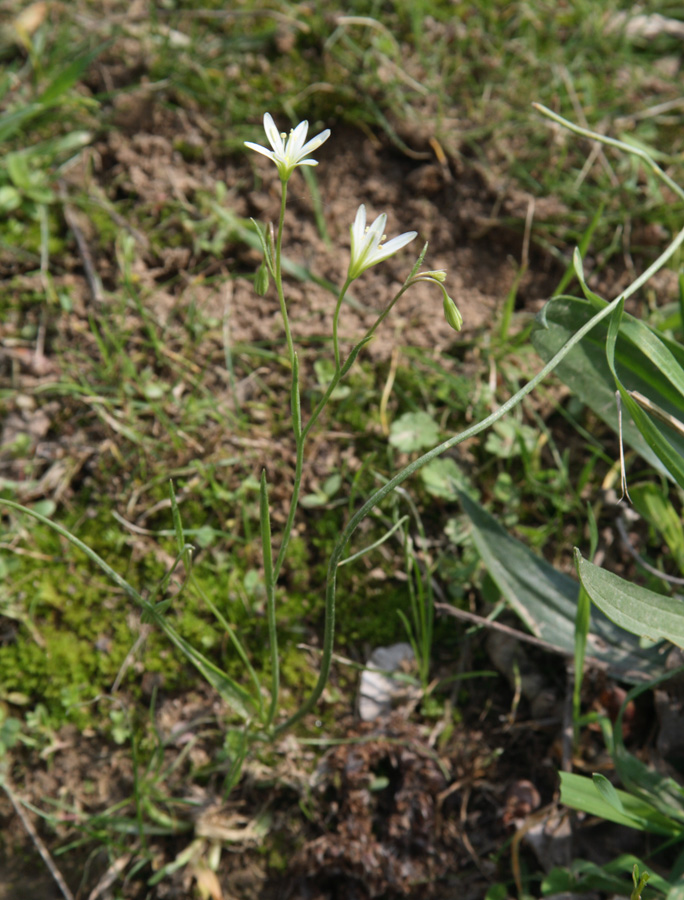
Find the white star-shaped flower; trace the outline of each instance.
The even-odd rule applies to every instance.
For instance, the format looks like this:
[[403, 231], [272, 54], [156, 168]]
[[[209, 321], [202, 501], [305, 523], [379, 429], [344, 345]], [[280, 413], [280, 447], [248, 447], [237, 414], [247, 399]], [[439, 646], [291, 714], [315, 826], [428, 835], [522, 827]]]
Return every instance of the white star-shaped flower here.
[[244, 142], [246, 146], [266, 156], [276, 164], [280, 177], [283, 182], [287, 181], [296, 167], [302, 165], [316, 166], [318, 162], [311, 158], [305, 158], [310, 153], [317, 149], [327, 140], [331, 133], [328, 128], [307, 142], [308, 121], [302, 121], [290, 132], [289, 136], [284, 133], [279, 133], [271, 115], [267, 112], [264, 116], [264, 129], [272, 150], [252, 142]]
[[351, 256], [348, 274], [349, 280], [354, 280], [367, 269], [391, 256], [414, 239], [417, 235], [416, 231], [406, 232], [384, 243], [386, 237], [384, 233], [387, 217], [384, 213], [378, 216], [370, 227], [366, 227], [366, 214], [365, 205], [361, 204], [358, 210], [353, 224], [350, 229], [351, 237]]

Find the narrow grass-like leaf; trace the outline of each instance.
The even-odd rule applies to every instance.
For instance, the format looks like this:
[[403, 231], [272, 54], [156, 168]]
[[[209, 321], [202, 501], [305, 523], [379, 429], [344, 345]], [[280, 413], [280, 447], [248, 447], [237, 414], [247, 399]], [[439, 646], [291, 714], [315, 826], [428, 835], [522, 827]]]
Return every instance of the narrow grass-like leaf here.
[[176, 539], [178, 552], [182, 554], [186, 545], [184, 532], [178, 504], [176, 498], [172, 480], [169, 480], [169, 488], [172, 517]]
[[558, 295], [563, 294], [566, 288], [571, 281], [576, 271], [576, 266], [575, 262], [576, 258], [581, 260], [591, 244], [591, 240], [596, 229], [601, 221], [605, 207], [605, 203], [600, 203], [595, 212], [589, 225], [582, 235], [576, 253], [573, 251], [573, 257], [556, 289], [555, 294]]
[[89, 66], [105, 48], [106, 44], [102, 44], [93, 50], [79, 56], [63, 69], [56, 74], [40, 96], [39, 101], [43, 106], [51, 106], [56, 102], [79, 81]]
[[356, 552], [338, 563], [338, 567], [348, 564], [373, 551], [384, 543], [409, 519], [409, 515], [404, 515], [380, 538], [371, 544]]
[[684, 575], [684, 525], [678, 512], [661, 486], [653, 483], [634, 484], [630, 489], [632, 503], [637, 512], [662, 535], [679, 567], [680, 572]]
[[[147, 601], [153, 603], [158, 596], [163, 596], [173, 575], [182, 561], [185, 567], [185, 571], [182, 583], [179, 586], [179, 590], [174, 599], [178, 598], [188, 580], [190, 573], [190, 568], [187, 563], [187, 558], [191, 559], [191, 552], [194, 548], [193, 545], [187, 544], [182, 546], [174, 561], [165, 574], [157, 586], [151, 593]], [[161, 611], [161, 602], [154, 607]], [[171, 603], [171, 599], [165, 601], [167, 608]]]
[[203, 602], [211, 611], [225, 631], [229, 639], [250, 677], [255, 689], [255, 697], [259, 719], [262, 723], [265, 721], [261, 691], [261, 684], [258, 676], [250, 661], [245, 648], [235, 632], [235, 628], [227, 621], [221, 612], [211, 599], [202, 589], [197, 581], [193, 576], [191, 585], [197, 592]]
[[607, 801], [591, 778], [567, 772], [560, 772], [561, 792], [561, 802], [571, 808], [578, 809], [610, 821], [640, 830], [667, 836], [673, 836], [681, 833], [681, 826], [660, 813], [655, 807], [625, 791], [614, 789], [622, 811]]

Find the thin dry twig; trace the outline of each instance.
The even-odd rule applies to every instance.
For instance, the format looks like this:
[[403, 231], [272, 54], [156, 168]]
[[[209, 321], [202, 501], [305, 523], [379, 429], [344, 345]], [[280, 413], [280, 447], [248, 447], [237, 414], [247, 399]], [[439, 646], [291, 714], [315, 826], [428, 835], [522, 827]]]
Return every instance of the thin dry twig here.
[[11, 786], [6, 775], [0, 778], [0, 784], [9, 798], [15, 811], [34, 844], [49, 871], [60, 890], [65, 900], [76, 900], [55, 864], [47, 848], [41, 839], [32, 823], [24, 811], [20, 801]]
[[101, 280], [95, 268], [93, 258], [82, 231], [79, 226], [68, 196], [65, 182], [61, 178], [58, 182], [59, 194], [62, 204], [65, 221], [73, 233], [93, 300], [97, 303], [102, 303], [105, 299]]
[[616, 526], [621, 540], [625, 548], [628, 552], [643, 569], [660, 579], [668, 583], [679, 586], [684, 586], [684, 578], [670, 575], [660, 571], [656, 568], [648, 563], [638, 552], [631, 543], [625, 524], [624, 520], [621, 516], [616, 519]]
[[100, 879], [98, 883], [88, 896], [88, 900], [98, 900], [115, 882], [132, 859], [132, 854], [124, 854], [112, 863]]

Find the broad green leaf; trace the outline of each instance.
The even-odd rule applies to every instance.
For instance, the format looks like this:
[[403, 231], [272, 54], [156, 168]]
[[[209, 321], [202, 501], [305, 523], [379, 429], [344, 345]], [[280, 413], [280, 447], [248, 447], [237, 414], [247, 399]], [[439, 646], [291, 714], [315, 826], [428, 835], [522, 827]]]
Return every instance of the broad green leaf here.
[[[684, 454], [673, 446], [672, 442], [667, 439], [665, 432], [678, 433], [659, 422], [655, 423], [630, 394], [630, 390], [621, 379], [616, 367], [615, 350], [623, 313], [623, 304], [621, 300], [609, 319], [606, 343], [606, 358], [622, 401], [630, 413], [634, 422], [649, 446], [653, 450], [664, 465], [667, 473], [684, 489]], [[684, 394], [675, 384], [677, 410], [684, 408]], [[672, 383], [672, 374], [661, 369], [661, 373]], [[656, 354], [651, 342], [646, 342], [648, 352]]]
[[[554, 645], [573, 657], [575, 650], [575, 623], [579, 590], [577, 582], [556, 569], [506, 532], [493, 517], [467, 495], [460, 493], [460, 500], [464, 511], [472, 521], [474, 542], [492, 578], [503, 596], [533, 634]], [[643, 649], [636, 638], [627, 635], [600, 612], [593, 610], [586, 645], [586, 654], [606, 664], [610, 672], [626, 681], [637, 682], [661, 671], [662, 662], [655, 648]]]
[[575, 561], [581, 582], [594, 604], [615, 623], [631, 634], [645, 637], [653, 641], [668, 640], [680, 647], [684, 647], [684, 602], [672, 597], [665, 596], [631, 583], [612, 573], [606, 571], [582, 558], [579, 551], [575, 549]]
[[9, 185], [0, 186], [0, 214], [6, 214], [20, 207], [22, 201], [22, 197], [19, 191], [15, 188]]
[[406, 453], [425, 448], [432, 447], [439, 442], [440, 433], [438, 425], [430, 415], [423, 411], [405, 413], [391, 424], [389, 440], [390, 444], [399, 450]]
[[[681, 418], [684, 400], [679, 390], [684, 371], [684, 346], [659, 335], [629, 315], [623, 315], [615, 350], [615, 364], [617, 373], [628, 390], [636, 390], [674, 417]], [[614, 381], [606, 356], [608, 324], [603, 320], [558, 364], [556, 371], [561, 380], [591, 409], [617, 433], [618, 420]], [[538, 318], [538, 326], [532, 333], [532, 344], [543, 359], [549, 360], [576, 330], [590, 320], [602, 302], [599, 297], [594, 301], [563, 296], [548, 301]], [[672, 477], [629, 416], [623, 415], [623, 439], [654, 467]], [[684, 438], [668, 428], [667, 436], [675, 451], [684, 457]]]
[[[583, 680], [587, 641], [591, 625], [591, 601], [585, 590], [581, 587], [578, 594], [575, 622], [574, 688], [573, 693], [573, 719], [576, 730], [581, 712], [581, 688]], [[590, 534], [590, 555], [595, 554], [598, 543], [598, 529], [594, 513], [590, 504], [587, 503], [587, 516]]]
[[561, 802], [568, 806], [619, 824], [660, 835], [673, 836], [682, 834], [682, 826], [663, 815], [653, 806], [625, 791], [614, 789], [622, 811], [607, 801], [591, 778], [568, 772], [560, 772], [561, 792]]

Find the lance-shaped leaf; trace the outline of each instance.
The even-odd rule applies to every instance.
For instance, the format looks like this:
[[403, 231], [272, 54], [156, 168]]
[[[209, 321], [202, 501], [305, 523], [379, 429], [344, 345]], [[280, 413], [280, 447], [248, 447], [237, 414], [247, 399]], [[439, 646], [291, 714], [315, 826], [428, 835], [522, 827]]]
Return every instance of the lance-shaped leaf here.
[[[572, 657], [575, 651], [574, 631], [579, 591], [578, 583], [549, 564], [507, 533], [489, 513], [467, 495], [460, 493], [459, 497], [464, 510], [472, 522], [474, 542], [492, 578], [506, 600], [534, 635], [557, 647]], [[593, 609], [586, 645], [587, 657], [593, 657], [606, 666], [615, 676], [631, 682], [638, 682], [661, 672], [662, 662], [656, 648], [642, 649], [637, 638], [626, 634], [601, 612]]]
[[675, 598], [661, 595], [627, 581], [615, 574], [606, 571], [584, 559], [579, 551], [575, 549], [575, 562], [581, 582], [594, 604], [615, 623], [631, 634], [645, 637], [654, 641], [665, 639], [684, 649], [684, 602]]
[[[614, 366], [625, 389], [641, 393], [664, 411], [681, 420], [684, 398], [681, 392], [684, 375], [684, 346], [655, 333], [652, 329], [625, 313], [621, 319], [614, 349]], [[606, 344], [608, 337], [608, 323], [601, 322], [573, 348], [557, 366], [556, 371], [561, 380], [591, 409], [617, 433], [618, 429], [618, 415], [615, 397], [615, 380], [606, 357]], [[538, 318], [538, 326], [532, 334], [533, 345], [543, 359], [549, 360], [565, 342], [606, 303], [593, 294], [591, 300], [562, 296], [549, 301]], [[629, 416], [623, 416], [623, 435], [625, 442], [636, 450], [646, 461], [672, 479], [672, 475]], [[677, 454], [684, 458], [684, 436], [667, 427], [667, 440]], [[626, 401], [631, 414], [633, 405]]]

